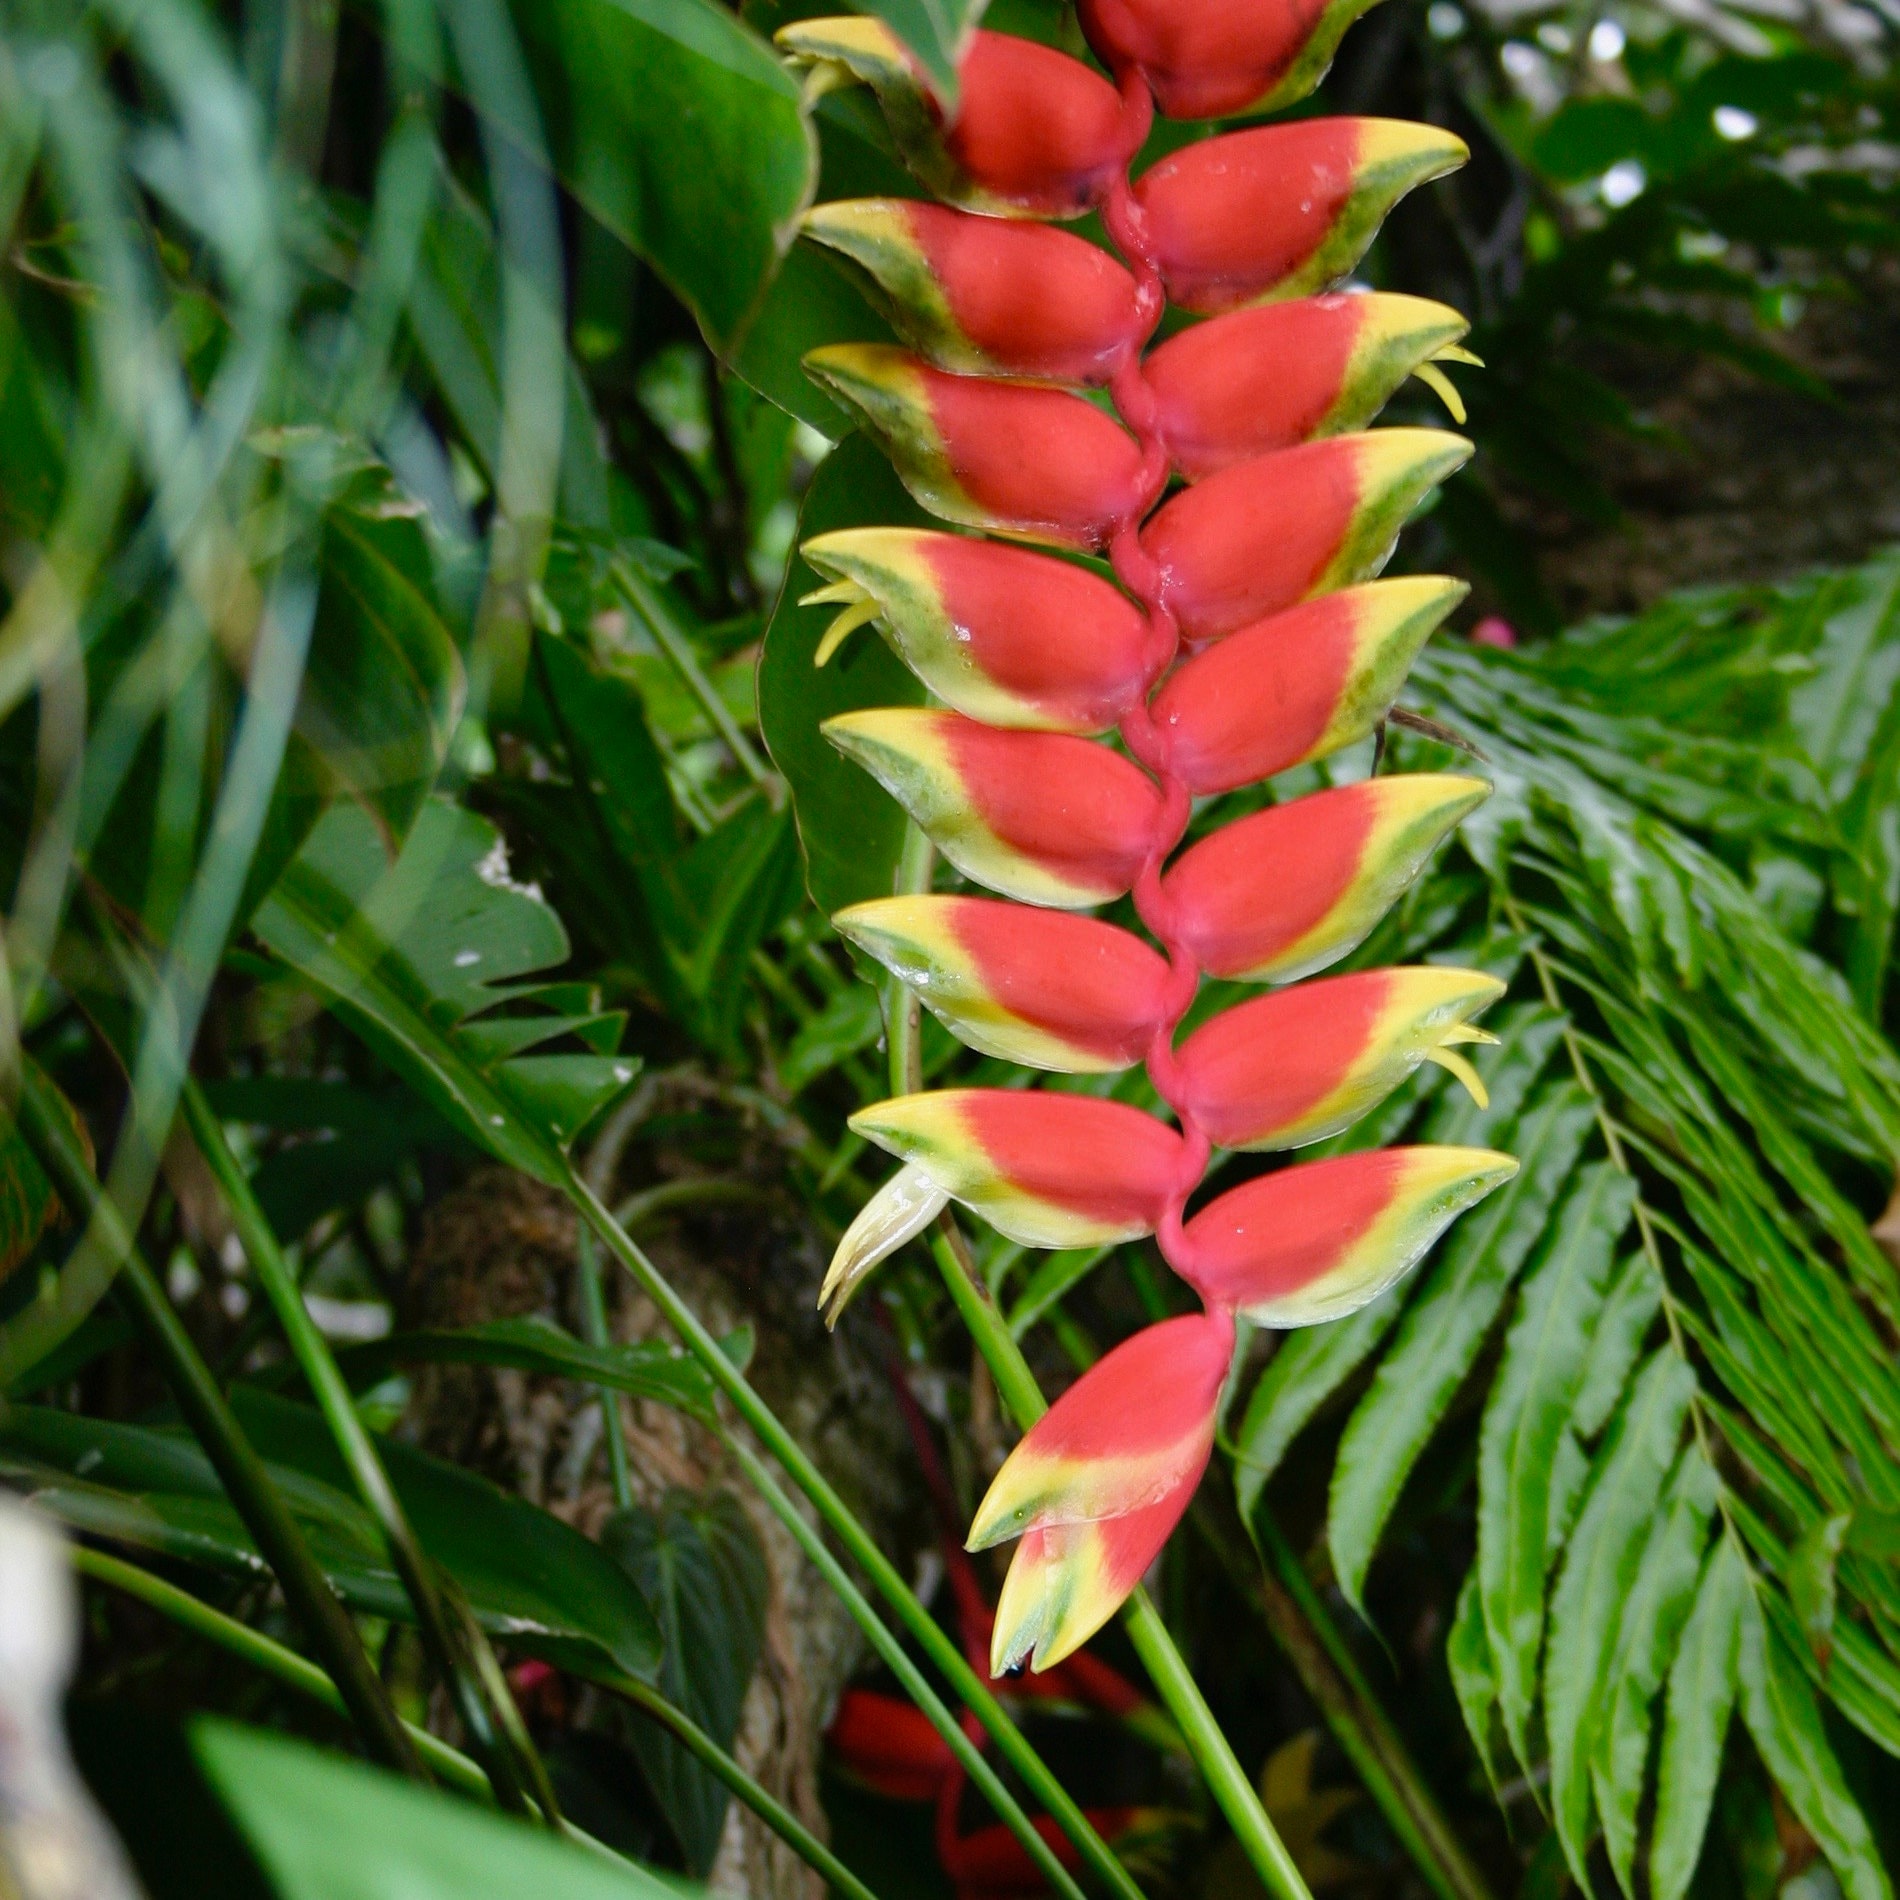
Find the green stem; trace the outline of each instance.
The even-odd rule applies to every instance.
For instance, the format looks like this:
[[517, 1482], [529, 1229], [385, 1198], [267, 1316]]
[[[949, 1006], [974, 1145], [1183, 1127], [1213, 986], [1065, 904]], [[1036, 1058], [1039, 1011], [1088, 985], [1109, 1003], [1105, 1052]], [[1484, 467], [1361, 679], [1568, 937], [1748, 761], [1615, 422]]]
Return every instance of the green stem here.
[[[1286, 1900], [1312, 1900], [1304, 1880], [1274, 1827], [1250, 1777], [1245, 1772], [1145, 1589], [1137, 1586], [1122, 1613], [1124, 1628], [1251, 1865], [1271, 1892]], [[1002, 1398], [1024, 1431], [1047, 1411], [1047, 1402], [1008, 1326], [972, 1269], [961, 1234], [953, 1229], [954, 1239], [939, 1229], [930, 1242], [939, 1267]]]
[[[140, 1601], [156, 1612], [277, 1680], [281, 1684], [347, 1720], [345, 1703], [331, 1678], [301, 1655], [154, 1574], [90, 1547], [75, 1545], [69, 1551], [74, 1570]], [[490, 1783], [478, 1764], [418, 1726], [406, 1722], [402, 1725], [419, 1755], [443, 1783], [477, 1799], [490, 1799]]]
[[[590, 1344], [606, 1348], [610, 1340], [597, 1244], [592, 1230], [583, 1224], [577, 1238], [577, 1267], [583, 1334]], [[633, 1501], [629, 1456], [617, 1393], [605, 1386], [597, 1388], [606, 1441], [613, 1494], [618, 1507], [625, 1510]]]
[[[987, 1798], [1057, 1890], [1071, 1900], [1081, 1900], [1079, 1889], [954, 1715], [815, 1530], [775, 1480], [763, 1461], [740, 1440], [728, 1433], [726, 1443], [743, 1470], [844, 1605], [908, 1695], [929, 1718], [979, 1791]], [[1117, 1891], [1138, 1892], [1118, 1864]]]
[[[1255, 1872], [1279, 1900], [1312, 1900], [1308, 1888], [1146, 1591], [1137, 1586], [1122, 1613], [1124, 1625], [1141, 1660]], [[943, 1215], [929, 1242], [950, 1296], [987, 1365], [1000, 1397], [1025, 1432], [1048, 1409], [1046, 1400], [1004, 1316], [985, 1288], [952, 1215]], [[915, 995], [893, 980], [887, 1015], [892, 1086], [899, 1094], [913, 1091], [921, 1085], [920, 1008]], [[896, 882], [900, 895], [929, 889], [932, 860], [931, 842], [914, 823], [908, 827]]]
[[[992, 1736], [1000, 1752], [1092, 1868], [1125, 1900], [1140, 1900], [1139, 1889], [1051, 1770], [1020, 1733], [1000, 1704], [796, 1440], [726, 1356], [699, 1318], [636, 1244], [615, 1224], [609, 1211], [583, 1180], [570, 1173], [565, 1190], [607, 1246], [706, 1370], [775, 1461], [784, 1469], [909, 1632]], [[835, 1586], [864, 1607], [853, 1614], [883, 1655], [877, 1630], [884, 1628], [760, 1461], [739, 1448], [765, 1498]], [[964, 1765], [1058, 1890], [1074, 1899], [1076, 1885], [979, 1754]], [[961, 1755], [968, 1742], [952, 1717], [944, 1740]], [[920, 1707], [943, 1706], [932, 1694]]]
[[1252, 1531], [1262, 1564], [1249, 1565], [1207, 1513], [1197, 1513], [1197, 1523], [1239, 1589], [1255, 1597], [1272, 1634], [1400, 1842], [1440, 1900], [1493, 1900], [1485, 1879], [1436, 1800], [1405, 1743], [1361, 1671], [1319, 1592], [1263, 1503], [1256, 1510]]
[[159, 1359], [186, 1423], [194, 1433], [297, 1617], [328, 1669], [366, 1742], [384, 1762], [420, 1779], [422, 1763], [365, 1651], [347, 1612], [332, 1590], [298, 1526], [114, 1203], [102, 1191], [48, 1081], [33, 1061], [21, 1063], [17, 1120], [26, 1140], [74, 1216], [86, 1220], [100, 1247], [120, 1260], [117, 1282], [121, 1298]]
[[[388, 1555], [415, 1610], [419, 1629], [437, 1674], [449, 1690], [486, 1766], [498, 1803], [514, 1812], [527, 1813], [529, 1806], [504, 1739], [499, 1717], [463, 1650], [464, 1619], [451, 1623], [431, 1562], [414, 1532], [329, 1346], [307, 1310], [298, 1283], [244, 1171], [226, 1141], [223, 1129], [195, 1080], [187, 1078], [180, 1098], [187, 1124], [232, 1217], [233, 1226], [362, 1501], [378, 1523]], [[472, 1640], [486, 1646], [486, 1638], [477, 1632]]]
[[616, 1693], [635, 1704], [667, 1730], [804, 1861], [826, 1881], [833, 1892], [847, 1900], [876, 1900], [874, 1893], [783, 1805], [687, 1716], [649, 1686], [629, 1679], [618, 1686]]
[[617, 587], [647, 627], [666, 659], [677, 673], [745, 774], [766, 791], [775, 805], [783, 801], [783, 784], [766, 764], [740, 728], [658, 593], [624, 561], [616, 561], [611, 569]]

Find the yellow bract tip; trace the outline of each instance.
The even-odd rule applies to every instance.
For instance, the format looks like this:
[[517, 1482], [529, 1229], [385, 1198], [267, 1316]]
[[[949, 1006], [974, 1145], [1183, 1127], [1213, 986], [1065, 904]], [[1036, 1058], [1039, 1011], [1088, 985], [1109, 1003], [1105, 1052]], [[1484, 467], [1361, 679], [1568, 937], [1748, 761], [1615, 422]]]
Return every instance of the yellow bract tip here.
[[862, 596], [833, 620], [820, 641], [814, 656], [814, 666], [822, 668], [848, 636], [859, 627], [877, 618], [882, 610], [877, 600]]
[[1455, 1077], [1465, 1088], [1478, 1108], [1482, 1110], [1489, 1108], [1488, 1090], [1475, 1068], [1466, 1058], [1447, 1047], [1439, 1046], [1427, 1052], [1427, 1059], [1437, 1064]]
[[797, 604], [802, 607], [830, 604], [849, 604], [865, 598], [864, 591], [851, 581], [837, 581], [812, 591], [800, 597]]
[[1459, 392], [1447, 376], [1431, 360], [1418, 365], [1412, 373], [1439, 396], [1454, 421], [1462, 425], [1467, 419], [1467, 412]]

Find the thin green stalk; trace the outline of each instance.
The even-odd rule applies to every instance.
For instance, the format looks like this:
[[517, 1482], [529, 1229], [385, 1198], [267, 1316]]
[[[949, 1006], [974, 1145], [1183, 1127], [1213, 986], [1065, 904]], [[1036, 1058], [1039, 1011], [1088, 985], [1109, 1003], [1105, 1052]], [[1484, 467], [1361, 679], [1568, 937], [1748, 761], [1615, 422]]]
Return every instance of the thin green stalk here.
[[[611, 1344], [596, 1239], [591, 1229], [583, 1225], [577, 1236], [577, 1274], [583, 1335], [590, 1344], [602, 1347]], [[629, 1456], [617, 1394], [607, 1387], [596, 1388], [603, 1422], [613, 1494], [618, 1507], [625, 1510], [633, 1501]]]
[[[1174, 1719], [1208, 1787], [1251, 1864], [1271, 1892], [1287, 1900], [1312, 1900], [1306, 1884], [1267, 1814], [1254, 1783], [1243, 1768], [1144, 1587], [1136, 1587], [1122, 1613], [1123, 1624], [1165, 1707]], [[1048, 1409], [1046, 1401], [1005, 1320], [975, 1275], [960, 1233], [948, 1236], [939, 1228], [930, 1243], [939, 1268], [1002, 1397], [1021, 1429], [1026, 1430]]]
[[[1280, 1900], [1312, 1900], [1306, 1884], [1269, 1818], [1256, 1787], [1240, 1763], [1146, 1591], [1138, 1585], [1122, 1612], [1124, 1627], [1217, 1803], [1256, 1873]], [[999, 1394], [1021, 1430], [1027, 1430], [1047, 1411], [1047, 1402], [1005, 1318], [984, 1285], [953, 1216], [946, 1211], [933, 1231], [930, 1245], [946, 1287], [985, 1362]], [[921, 1086], [920, 1009], [915, 995], [894, 981], [887, 1016], [892, 1087], [900, 1094]], [[929, 889], [934, 847], [915, 823], [908, 826], [897, 879], [899, 893]]]
[[272, 1481], [114, 1203], [105, 1195], [60, 1108], [56, 1093], [35, 1062], [21, 1062], [17, 1122], [37, 1158], [74, 1216], [87, 1220], [98, 1244], [119, 1258], [117, 1286], [129, 1313], [155, 1352], [185, 1418], [284, 1593], [286, 1602], [324, 1661], [366, 1743], [386, 1763], [421, 1779], [423, 1768], [344, 1607], [332, 1590], [282, 1496]]
[[[753, 1484], [789, 1530], [917, 1706], [928, 1716], [980, 1792], [987, 1798], [1060, 1894], [1081, 1900], [1079, 1889], [947, 1705], [942, 1701], [894, 1634], [851, 1580], [841, 1564], [751, 1448], [729, 1433], [725, 1442]], [[1117, 1862], [1121, 1875], [1116, 1887], [1139, 1893]]]
[[[302, 1656], [150, 1572], [82, 1545], [69, 1552], [76, 1571], [131, 1597], [340, 1717], [347, 1713], [331, 1678]], [[760, 1784], [688, 1718], [644, 1684], [616, 1690], [670, 1730], [745, 1804], [847, 1900], [877, 1900], [870, 1890]], [[417, 1725], [403, 1724], [418, 1751], [444, 1784], [480, 1801], [491, 1799], [490, 1784], [480, 1765]], [[603, 1844], [568, 1823], [563, 1831], [579, 1843], [615, 1858]]]
[[813, 1834], [707, 1734], [650, 1686], [630, 1681], [621, 1684], [615, 1692], [636, 1705], [668, 1731], [818, 1874], [845, 1900], [877, 1900], [872, 1891]]
[[626, 600], [644, 622], [655, 641], [747, 776], [767, 792], [775, 805], [783, 800], [783, 785], [749, 741], [697, 659], [659, 594], [624, 561], [616, 560], [612, 568], [613, 579]]
[[1212, 1523], [1212, 1513], [1197, 1513], [1197, 1523], [1238, 1587], [1256, 1597], [1269, 1629], [1400, 1842], [1440, 1900], [1492, 1900], [1488, 1884], [1431, 1791], [1405, 1743], [1361, 1671], [1327, 1607], [1263, 1502], [1249, 1528], [1262, 1562], [1251, 1567]]
[[[1262, 1502], [1249, 1532], [1256, 1546], [1251, 1557], [1240, 1549], [1213, 1499], [1204, 1491], [1190, 1508], [1190, 1519], [1239, 1592], [1254, 1599], [1274, 1640], [1348, 1756], [1391, 1829], [1440, 1900], [1493, 1900], [1484, 1879], [1427, 1783], [1404, 1740], [1361, 1671], [1335, 1620]], [[1078, 1370], [1086, 1370], [1100, 1355], [1073, 1324], [1058, 1325], [1065, 1317], [1059, 1308], [1049, 1318], [1060, 1344]]]
[[[391, 1561], [416, 1612], [418, 1626], [435, 1671], [454, 1698], [503, 1807], [524, 1814], [530, 1807], [503, 1735], [500, 1720], [460, 1641], [466, 1619], [449, 1620], [432, 1563], [415, 1533], [326, 1340], [310, 1316], [296, 1278], [216, 1116], [195, 1080], [187, 1078], [180, 1098], [186, 1122], [232, 1217], [234, 1229], [362, 1500], [378, 1524]], [[486, 1648], [486, 1637], [476, 1630], [471, 1641]]]
[[[1051, 1770], [1021, 1734], [994, 1696], [788, 1430], [721, 1350], [717, 1340], [639, 1247], [620, 1229], [599, 1197], [576, 1175], [570, 1175], [565, 1190], [603, 1241], [733, 1405], [741, 1417], [814, 1508], [908, 1631], [995, 1740], [999, 1751], [1093, 1869], [1125, 1900], [1139, 1900], [1139, 1889]], [[876, 1646], [883, 1626], [759, 1460], [741, 1448], [742, 1455], [768, 1503], [806, 1547], [814, 1562], [842, 1594], [863, 1604], [864, 1614], [852, 1610]], [[965, 1766], [1060, 1892], [1072, 1898], [1079, 1891], [980, 1755]], [[958, 1753], [967, 1741], [952, 1717], [945, 1740]], [[926, 1713], [943, 1706], [919, 1679]], [[899, 1649], [891, 1665], [912, 1668]]]
[[[346, 1720], [349, 1713], [332, 1679], [303, 1656], [152, 1573], [88, 1546], [74, 1545], [69, 1551], [74, 1570], [140, 1601], [158, 1613]], [[415, 1724], [402, 1724], [417, 1753], [444, 1784], [484, 1802], [492, 1798], [489, 1782], [478, 1764]]]

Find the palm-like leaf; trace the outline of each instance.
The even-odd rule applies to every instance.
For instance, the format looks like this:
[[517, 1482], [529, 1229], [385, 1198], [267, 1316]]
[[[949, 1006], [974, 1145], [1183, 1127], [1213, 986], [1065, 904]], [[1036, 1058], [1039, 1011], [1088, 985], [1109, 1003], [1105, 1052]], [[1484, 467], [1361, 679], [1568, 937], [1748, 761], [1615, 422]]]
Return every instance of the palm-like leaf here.
[[[1418, 676], [1433, 715], [1478, 739], [1495, 762], [1499, 793], [1465, 837], [1472, 856], [1423, 886], [1390, 929], [1412, 957], [1487, 927], [1518, 952], [1539, 1013], [1520, 1017], [1488, 1116], [1412, 1100], [1434, 1138], [1481, 1139], [1522, 1153], [1524, 1172], [1415, 1282], [1342, 1327], [1289, 1337], [1255, 1389], [1238, 1436], [1238, 1490], [1249, 1510], [1305, 1423], [1368, 1361], [1373, 1377], [1347, 1418], [1333, 1472], [1327, 1533], [1341, 1586], [1355, 1603], [1399, 1493], [1489, 1336], [1504, 1341], [1479, 1433], [1478, 1556], [1461, 1597], [1449, 1654], [1462, 1706], [1486, 1760], [1549, 1770], [1552, 1817], [1580, 1881], [1597, 1837], [1626, 1892], [1646, 1844], [1652, 1892], [1677, 1900], [1695, 1867], [1731, 1709], [1853, 1900], [1891, 1891], [1871, 1834], [1826, 1736], [1823, 1702], [1888, 1752], [1900, 1753], [1900, 1595], [1869, 1531], [1892, 1510], [1900, 1396], [1885, 1340], [1900, 1294], [1865, 1221], [1900, 1148], [1900, 1061], [1873, 1021], [1892, 951], [1892, 846], [1870, 814], [1892, 810], [1891, 713], [1868, 693], [1900, 659], [1890, 561], [1850, 576], [1673, 604], [1634, 625], [1587, 629], [1531, 656], [1441, 651]], [[1811, 946], [1846, 942], [1854, 988]]]

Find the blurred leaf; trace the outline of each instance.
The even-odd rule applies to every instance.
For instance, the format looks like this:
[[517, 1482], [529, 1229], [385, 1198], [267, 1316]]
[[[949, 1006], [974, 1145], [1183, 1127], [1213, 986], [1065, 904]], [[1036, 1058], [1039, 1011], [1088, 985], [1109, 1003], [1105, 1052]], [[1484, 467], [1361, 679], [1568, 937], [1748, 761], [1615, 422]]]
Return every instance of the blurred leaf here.
[[[798, 85], [766, 44], [710, 0], [566, 0], [559, 7], [517, 5], [513, 13], [534, 67], [541, 109], [563, 181], [592, 215], [649, 263], [696, 316], [715, 350], [726, 353], [740, 341], [793, 238], [816, 181], [816, 145], [806, 123]], [[506, 129], [532, 152], [542, 144], [531, 127], [511, 123]]]
[[[11, 1111], [0, 1110], [0, 1281], [4, 1280], [30, 1255], [45, 1231], [64, 1220], [66, 1210], [22, 1134]], [[62, 1113], [66, 1115], [86, 1155], [92, 1155], [91, 1137], [83, 1121], [62, 1092], [51, 1091]]]
[[779, 1078], [788, 1093], [795, 1095], [859, 1051], [874, 1047], [883, 1035], [883, 1022], [877, 991], [868, 984], [854, 982], [838, 990], [817, 1014], [801, 1027], [778, 1062]]
[[[551, 1183], [563, 1179], [566, 1142], [635, 1078], [636, 1059], [605, 1054], [534, 1054], [547, 1041], [569, 1037], [612, 1048], [618, 1041], [618, 1019], [574, 1008], [574, 986], [515, 983], [566, 960], [569, 946], [560, 922], [534, 889], [511, 881], [501, 838], [486, 821], [445, 803], [430, 802], [393, 867], [367, 817], [354, 807], [336, 806], [322, 821], [258, 914], [255, 929], [266, 945], [326, 994], [334, 1006], [456, 1129], [497, 1158]], [[535, 1013], [493, 1014], [503, 1004], [535, 1004]]]
[[[377, 1446], [396, 1492], [425, 1549], [459, 1585], [482, 1627], [507, 1644], [595, 1681], [646, 1676], [657, 1659], [659, 1639], [651, 1611], [631, 1580], [592, 1543], [559, 1519], [463, 1470], [391, 1440]], [[197, 1443], [181, 1428], [120, 1425], [30, 1406], [13, 1406], [0, 1427], [0, 1447], [14, 1483], [76, 1529], [231, 1573], [266, 1574], [247, 1533]], [[309, 1538], [318, 1561], [344, 1599], [366, 1614], [410, 1622], [410, 1599], [387, 1559], [379, 1529], [355, 1495], [320, 1413], [240, 1385], [230, 1395], [240, 1421]]]
[[[827, 916], [851, 903], [891, 893], [906, 824], [905, 813], [864, 771], [837, 752], [818, 731], [821, 721], [851, 709], [923, 704], [924, 687], [876, 634], [867, 630], [846, 643], [821, 670], [812, 659], [836, 607], [799, 607], [800, 597], [826, 583], [800, 557], [793, 558], [766, 636], [760, 663], [758, 697], [761, 730], [774, 762], [791, 789], [811, 900]], [[799, 541], [841, 528], [868, 525], [918, 526], [930, 520], [904, 490], [884, 457], [861, 436], [852, 435], [830, 454], [814, 476], [800, 515]]]
[[[635, 1507], [618, 1512], [601, 1526], [601, 1545], [637, 1583], [658, 1617], [663, 1644], [657, 1684], [670, 1702], [688, 1715], [722, 1747], [731, 1748], [742, 1705], [762, 1650], [769, 1581], [765, 1553], [742, 1505], [722, 1491], [699, 1493], [671, 1489], [654, 1509]], [[703, 1877], [715, 1859], [730, 1798], [728, 1791], [658, 1725], [629, 1714], [628, 1733], [662, 1809], [677, 1832], [690, 1871]]]
[[459, 655], [431, 600], [432, 557], [416, 518], [388, 511], [393, 501], [387, 493], [334, 509], [326, 520], [317, 615], [297, 713], [296, 738], [286, 758], [284, 791], [326, 799], [341, 795], [358, 799], [376, 815], [393, 841], [403, 838], [435, 781], [461, 713], [465, 687]]
[[192, 1730], [192, 1749], [270, 1875], [282, 1900], [522, 1900], [678, 1900], [681, 1889], [628, 1862], [588, 1851], [549, 1832], [296, 1741], [205, 1717]]
[[392, 1367], [411, 1364], [482, 1365], [580, 1381], [679, 1408], [707, 1421], [713, 1417], [713, 1388], [704, 1367], [676, 1347], [653, 1341], [599, 1347], [580, 1340], [538, 1315], [497, 1320], [459, 1329], [424, 1329], [401, 1332], [337, 1352], [337, 1361], [357, 1389], [374, 1382]]

